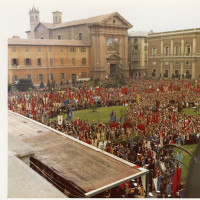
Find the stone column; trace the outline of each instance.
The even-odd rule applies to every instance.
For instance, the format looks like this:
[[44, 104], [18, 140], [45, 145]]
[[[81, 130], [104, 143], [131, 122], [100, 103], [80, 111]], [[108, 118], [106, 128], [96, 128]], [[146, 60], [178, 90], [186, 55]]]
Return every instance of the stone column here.
[[163, 56], [163, 40], [161, 40], [161, 56]]
[[192, 67], [191, 72], [192, 70], [191, 74], [192, 72], [192, 79], [193, 79], [197, 78], [195, 76], [195, 62], [193, 60], [192, 65]]
[[171, 45], [170, 54], [173, 55], [173, 39], [171, 39]]
[[173, 61], [170, 61], [169, 75], [170, 79], [172, 79], [173, 69]]
[[184, 55], [184, 38], [182, 38], [181, 41], [181, 55]]
[[194, 37], [193, 40], [193, 45], [192, 54], [195, 55], [196, 53], [196, 37]]
[[163, 79], [163, 61], [161, 61], [161, 65], [160, 70], [161, 76]]
[[180, 72], [181, 78], [182, 80], [182, 74], [184, 74], [184, 70], [183, 72], [184, 67], [184, 63], [185, 62], [181, 61]]

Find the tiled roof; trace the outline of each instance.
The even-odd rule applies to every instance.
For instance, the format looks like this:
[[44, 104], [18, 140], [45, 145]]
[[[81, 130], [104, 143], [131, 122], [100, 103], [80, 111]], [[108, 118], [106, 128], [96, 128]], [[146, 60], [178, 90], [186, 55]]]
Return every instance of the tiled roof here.
[[48, 28], [53, 29], [55, 29], [59, 28], [72, 26], [84, 24], [101, 23], [109, 17], [116, 14], [117, 15], [125, 21], [128, 25], [128, 26], [132, 27], [132, 25], [116, 12], [115, 12], [113, 13], [112, 13], [104, 15], [97, 16], [85, 19], [78, 20], [69, 22], [59, 23], [60, 24], [45, 23], [41, 22], [41, 24], [42, 24]]
[[128, 36], [132, 37], [136, 36], [137, 37], [147, 37], [149, 33], [149, 32], [142, 31], [138, 31], [134, 32], [134, 31], [128, 34], [130, 35]]
[[13, 38], [9, 38], [8, 41], [8, 45], [48, 45], [46, 46], [50, 45], [57, 46], [55, 45], [62, 46], [89, 46], [81, 40], [61, 40], [45, 39], [29, 39]]

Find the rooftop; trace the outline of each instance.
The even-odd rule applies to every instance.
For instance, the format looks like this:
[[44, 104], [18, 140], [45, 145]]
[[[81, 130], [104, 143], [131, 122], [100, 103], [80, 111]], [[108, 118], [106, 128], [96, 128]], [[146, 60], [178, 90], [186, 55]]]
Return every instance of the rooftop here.
[[45, 39], [29, 39], [13, 38], [8, 38], [8, 45], [38, 45], [55, 46], [89, 46], [81, 40], [61, 40]]
[[42, 177], [23, 162], [12, 154], [13, 153], [9, 153], [8, 160], [8, 198], [66, 198], [68, 197], [61, 192], [45, 179]]
[[62, 133], [35, 121], [11, 112], [9, 112], [8, 115], [9, 129], [9, 133], [14, 135], [33, 147], [36, 151], [33, 157], [43, 165], [48, 167], [48, 169], [52, 169], [56, 175], [63, 178], [71, 183], [73, 183], [83, 190], [86, 197], [94, 195], [132, 179], [139, 177], [148, 173], [148, 170], [141, 168], [134, 168], [135, 165], [92, 146], [63, 133]]
[[149, 33], [150, 32], [140, 31], [133, 32], [135, 31], [129, 33], [129, 37], [147, 37]]

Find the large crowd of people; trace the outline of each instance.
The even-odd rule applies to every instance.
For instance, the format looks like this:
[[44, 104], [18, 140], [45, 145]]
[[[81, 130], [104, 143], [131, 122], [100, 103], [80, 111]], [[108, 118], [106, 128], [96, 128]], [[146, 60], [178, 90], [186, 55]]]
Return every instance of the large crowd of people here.
[[[106, 88], [103, 86], [97, 86], [89, 87], [88, 83], [84, 83], [71, 86], [62, 86], [57, 90], [39, 89], [29, 92], [8, 92], [8, 109], [38, 121], [45, 124], [94, 146], [99, 147], [108, 152], [142, 167], [149, 169], [149, 192], [154, 191], [153, 179], [160, 175], [161, 178], [158, 197], [180, 197], [181, 184], [174, 190], [166, 189], [170, 185], [156, 167], [156, 154], [159, 148], [166, 144], [174, 144], [181, 145], [198, 143], [200, 136], [200, 122], [197, 115], [186, 115], [183, 109], [188, 107], [192, 108], [194, 112], [198, 113], [200, 100], [200, 82], [193, 80], [188, 81], [184, 80], [148, 80], [144, 79], [142, 80], [129, 81], [126, 85], [121, 88]], [[119, 116], [112, 118], [111, 124], [106, 125], [102, 123], [91, 123], [80, 118], [76, 119], [70, 118], [64, 119], [60, 122], [55, 122], [48, 120], [61, 114], [63, 110], [69, 111], [89, 108], [94, 105], [105, 107], [116, 105], [122, 105], [127, 106], [125, 117]], [[133, 182], [123, 186], [123, 189], [115, 188], [121, 196], [128, 197], [132, 197], [135, 195], [144, 195], [141, 179], [138, 178], [135, 183]], [[107, 192], [105, 196], [113, 197], [111, 193]]]

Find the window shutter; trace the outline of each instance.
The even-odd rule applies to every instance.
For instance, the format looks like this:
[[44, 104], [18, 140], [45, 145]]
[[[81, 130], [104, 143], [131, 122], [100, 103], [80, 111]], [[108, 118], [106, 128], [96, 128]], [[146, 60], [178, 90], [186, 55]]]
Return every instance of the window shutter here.
[[64, 73], [64, 79], [66, 79], [66, 73]]
[[26, 59], [24, 59], [24, 64], [26, 67]]
[[31, 59], [29, 59], [29, 65], [32, 65]]

